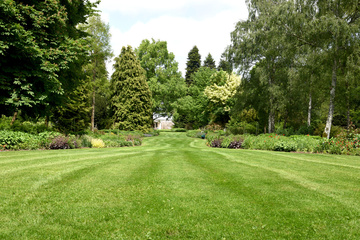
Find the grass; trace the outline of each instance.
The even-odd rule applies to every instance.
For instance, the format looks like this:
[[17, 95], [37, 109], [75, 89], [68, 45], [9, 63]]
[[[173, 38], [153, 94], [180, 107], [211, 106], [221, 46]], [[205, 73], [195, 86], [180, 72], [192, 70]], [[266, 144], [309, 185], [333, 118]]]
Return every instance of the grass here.
[[162, 132], [159, 137], [145, 138], [141, 147], [123, 148], [0, 152], [0, 239], [360, 239], [360, 157], [343, 156], [209, 148], [205, 146], [205, 140], [189, 138], [183, 133]]

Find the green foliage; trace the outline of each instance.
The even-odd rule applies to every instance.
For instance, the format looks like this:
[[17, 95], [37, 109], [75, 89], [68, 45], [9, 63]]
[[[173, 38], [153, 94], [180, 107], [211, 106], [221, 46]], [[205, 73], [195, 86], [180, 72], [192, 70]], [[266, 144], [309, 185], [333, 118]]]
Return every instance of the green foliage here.
[[145, 70], [141, 66], [130, 45], [127, 48], [123, 47], [119, 56], [116, 60], [114, 67], [115, 70], [111, 78], [112, 102], [112, 109], [114, 113], [114, 128], [122, 130], [136, 130], [145, 131], [151, 128], [152, 120], [152, 116], [151, 93], [146, 80]]
[[166, 41], [155, 41], [153, 38], [151, 42], [146, 38], [135, 51], [137, 57], [139, 58], [141, 66], [146, 72], [147, 82], [151, 91], [153, 112], [154, 113], [160, 116], [170, 117], [173, 113], [173, 103], [179, 98], [183, 97], [186, 92], [186, 84], [178, 69], [178, 64], [175, 60], [175, 56], [172, 52], [168, 52]]
[[205, 60], [204, 61], [203, 67], [207, 67], [211, 69], [215, 69], [216, 67], [215, 62], [211, 54], [209, 53]]
[[217, 68], [218, 71], [224, 71], [230, 74], [231, 73], [232, 73], [234, 69], [233, 65], [232, 54], [230, 51], [231, 51], [231, 48], [227, 47], [223, 54], [222, 53], [221, 57], [219, 61], [219, 64]]
[[6, 117], [4, 114], [0, 119], [0, 130], [8, 130], [22, 132], [28, 133], [35, 134], [47, 131], [51, 131], [51, 127], [46, 126], [45, 122], [40, 120], [36, 123], [28, 121], [22, 121], [18, 118], [13, 124], [13, 125], [10, 124], [12, 119], [12, 117]]
[[73, 91], [67, 93], [67, 97], [63, 101], [63, 105], [56, 107], [53, 114], [52, 121], [54, 124], [54, 128], [66, 134], [70, 133], [77, 134], [84, 132], [89, 127], [90, 123], [90, 112], [91, 108], [89, 104], [88, 98], [89, 94], [89, 89], [87, 86], [88, 82], [84, 80], [78, 87], [73, 89]]
[[107, 77], [108, 73], [106, 67], [106, 63], [113, 55], [110, 43], [110, 37], [111, 37], [109, 24], [104, 23], [99, 15], [94, 15], [89, 18], [87, 24], [81, 24], [78, 28], [82, 30], [88, 34], [86, 40], [90, 50], [89, 53], [89, 63], [84, 66], [84, 69], [87, 73], [90, 82], [89, 86], [91, 94], [90, 97], [92, 105], [91, 130], [93, 131], [96, 125], [99, 128], [109, 127], [110, 118], [109, 113], [109, 100], [110, 96], [109, 87], [109, 83]]
[[216, 133], [212, 132], [209, 132], [206, 136], [206, 145], [211, 147], [220, 148], [230, 148], [237, 149], [241, 148], [244, 138], [243, 136], [235, 135], [224, 135], [224, 133], [220, 132]]
[[2, 149], [13, 150], [18, 150], [22, 149], [24, 150], [41, 149], [45, 148], [48, 149], [53, 138], [60, 136], [60, 133], [52, 132], [45, 132], [37, 134], [24, 133], [24, 132], [11, 131], [3, 130], [5, 131], [0, 131], [0, 145]]
[[188, 95], [177, 100], [174, 104], [174, 111], [173, 120], [176, 127], [184, 127], [190, 129], [202, 127], [208, 124], [210, 120], [210, 114], [208, 106], [209, 104], [209, 100], [204, 93], [205, 88], [212, 83], [210, 79], [213, 74], [216, 73], [216, 70], [205, 67], [200, 67], [198, 71], [192, 74], [192, 84], [188, 90]]
[[201, 130], [188, 130], [186, 134], [187, 137], [198, 138], [200, 138], [204, 139], [206, 135], [206, 132]]
[[186, 66], [186, 70], [185, 81], [189, 87], [193, 82], [192, 75], [192, 74], [196, 73], [201, 66], [201, 56], [197, 47], [198, 46], [194, 46], [190, 51], [188, 54], [188, 57]]
[[93, 12], [93, 8], [98, 4], [87, 1], [31, 1], [31, 3], [24, 3], [20, 1], [7, 0], [0, 2], [0, 32], [2, 33], [0, 37], [0, 103], [2, 110], [5, 104], [11, 113], [22, 109], [36, 113], [42, 112], [42, 109], [50, 103], [57, 106], [60, 102], [53, 102], [54, 97], [64, 94], [66, 84], [73, 79], [67, 79], [66, 74], [78, 60], [85, 55], [87, 49], [82, 38], [83, 32], [76, 30], [76, 25], [86, 21], [86, 17]]
[[320, 134], [325, 130], [328, 139], [331, 135], [333, 121], [339, 126], [349, 125], [352, 116], [351, 112], [357, 108], [359, 92], [358, 85], [359, 61], [360, 41], [357, 35], [360, 24], [357, 12], [358, 1], [279, 1], [275, 4], [271, 1], [249, 0], [248, 4], [249, 16], [247, 20], [238, 22], [232, 34], [232, 43], [227, 50], [233, 63], [243, 72], [246, 79], [242, 87], [244, 91], [238, 96], [243, 102], [237, 101], [237, 111], [250, 107], [256, 109], [259, 115], [260, 126], [265, 127], [271, 133], [275, 131], [275, 122], [282, 122], [285, 130], [289, 125], [296, 130], [306, 124], [310, 126], [314, 120], [326, 123]]
[[183, 128], [173, 128], [172, 127], [171, 132], [187, 132], [187, 130]]

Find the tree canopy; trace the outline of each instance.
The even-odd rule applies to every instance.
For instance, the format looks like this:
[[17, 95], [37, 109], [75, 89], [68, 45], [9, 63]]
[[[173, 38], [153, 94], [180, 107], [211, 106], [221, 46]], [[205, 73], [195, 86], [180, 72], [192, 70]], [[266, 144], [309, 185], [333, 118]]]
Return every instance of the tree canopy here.
[[133, 51], [131, 46], [127, 47], [123, 47], [120, 54], [116, 59], [114, 66], [115, 70], [111, 77], [112, 103], [112, 107], [114, 115], [114, 127], [123, 130], [137, 130], [146, 131], [151, 127], [152, 121], [151, 91], [150, 90], [146, 80], [146, 71], [141, 67], [140, 62]]
[[20, 1], [10, 0], [0, 1], [0, 27], [1, 31], [0, 40], [0, 70], [0, 104], [2, 109], [6, 108], [8, 113], [31, 108], [33, 112], [42, 112], [34, 108], [38, 107], [42, 108], [51, 103], [56, 105], [55, 97], [64, 93], [69, 80], [66, 72], [71, 70], [71, 65], [74, 64], [85, 55], [87, 49], [83, 37], [84, 33], [75, 27], [80, 23], [84, 23], [88, 15], [92, 13], [96, 4], [86, 0], [68, 1], [28, 1], [24, 3]]
[[189, 51], [186, 66], [186, 70], [185, 81], [189, 87], [189, 84], [190, 86], [192, 82], [191, 75], [197, 71], [201, 66], [201, 56], [199, 53], [199, 51], [196, 45]]
[[153, 113], [157, 116], [171, 117], [173, 113], [173, 103], [179, 98], [185, 95], [186, 91], [186, 85], [181, 73], [178, 69], [178, 62], [175, 61], [175, 55], [167, 50], [167, 42], [158, 40], [159, 41], [145, 39], [135, 51], [138, 58], [143, 69], [145, 69], [147, 81], [152, 94], [152, 99]]

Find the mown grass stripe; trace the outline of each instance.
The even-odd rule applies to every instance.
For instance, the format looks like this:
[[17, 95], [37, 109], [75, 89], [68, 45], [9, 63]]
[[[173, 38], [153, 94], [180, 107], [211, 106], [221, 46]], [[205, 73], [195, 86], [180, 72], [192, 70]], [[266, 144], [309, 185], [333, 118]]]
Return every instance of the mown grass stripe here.
[[[321, 194], [331, 198], [348, 208], [354, 209], [360, 213], [360, 203], [355, 199], [347, 199], [343, 194], [339, 194], [339, 191], [332, 187], [332, 188], [327, 185], [319, 183], [301, 176], [295, 171], [291, 167], [287, 167], [287, 170], [283, 170], [276, 167], [272, 167], [266, 166], [259, 164], [251, 163], [243, 160], [239, 158], [222, 153], [220, 153], [230, 160], [251, 166], [259, 168], [279, 174], [280, 177], [287, 179], [305, 188]], [[278, 158], [273, 161], [281, 161], [283, 160]], [[358, 190], [360, 191], [360, 187]]]
[[[16, 171], [0, 177], [0, 239], [50, 239], [54, 236], [64, 239], [328, 239], [360, 239], [360, 207], [358, 201], [360, 197], [358, 168], [360, 164], [353, 158], [336, 159], [316, 154], [271, 153], [264, 151], [217, 149], [206, 147], [203, 140], [187, 138], [184, 133], [163, 133], [158, 137], [144, 139], [143, 146], [134, 148], [68, 150], [49, 153], [60, 155], [45, 161], [40, 159], [27, 162], [15, 162], [22, 159], [19, 152], [6, 152], [7, 159], [1, 160], [10, 161], [12, 154], [16, 155], [14, 163], [6, 165], [8, 170], [34, 165], [40, 166]], [[39, 155], [22, 153], [24, 158], [46, 157], [43, 150]], [[356, 167], [336, 166], [337, 163]], [[42, 167], [41, 164], [55, 164]]]

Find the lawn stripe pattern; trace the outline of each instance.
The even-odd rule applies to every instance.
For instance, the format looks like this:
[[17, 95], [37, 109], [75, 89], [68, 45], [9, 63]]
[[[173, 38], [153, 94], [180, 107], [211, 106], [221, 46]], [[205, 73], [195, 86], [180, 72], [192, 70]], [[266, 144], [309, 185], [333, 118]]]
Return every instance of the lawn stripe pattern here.
[[176, 133], [166, 132], [157, 137], [146, 138], [141, 147], [42, 151], [0, 152], [0, 239], [360, 239], [360, 162], [358, 157], [315, 154], [306, 154], [208, 148], [202, 139], [187, 138], [184, 133]]

